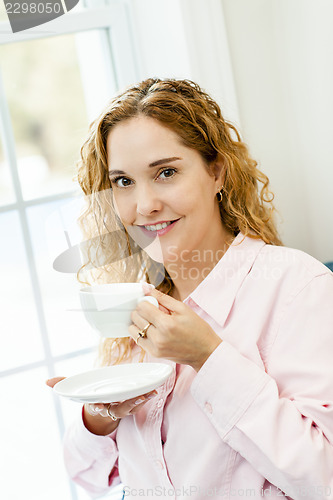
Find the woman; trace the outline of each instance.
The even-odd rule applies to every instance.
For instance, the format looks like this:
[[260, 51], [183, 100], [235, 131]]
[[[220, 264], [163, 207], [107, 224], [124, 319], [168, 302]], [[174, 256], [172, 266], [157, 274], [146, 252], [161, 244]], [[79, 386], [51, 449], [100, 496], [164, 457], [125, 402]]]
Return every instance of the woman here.
[[[95, 497], [122, 481], [125, 497], [212, 498], [272, 498], [313, 499], [332, 498], [333, 458], [333, 274], [319, 262], [303, 252], [283, 247], [276, 230], [267, 177], [259, 171], [234, 127], [223, 119], [218, 105], [194, 83], [189, 81], [148, 79], [117, 96], [92, 126], [90, 135], [83, 147], [78, 179], [91, 204], [80, 221], [88, 236], [100, 235], [100, 254], [125, 253], [128, 257], [113, 265], [106, 257], [93, 279], [108, 281], [136, 281], [144, 278], [157, 286], [145, 285], [145, 293], [158, 298], [159, 309], [146, 302], [140, 303], [132, 314], [129, 339], [107, 340], [103, 347], [103, 363], [130, 362], [144, 357], [145, 362], [161, 360], [173, 366], [173, 376], [160, 388], [139, 398], [110, 405], [85, 405], [80, 419], [68, 429], [65, 441], [65, 459], [71, 477]], [[105, 227], [110, 232], [119, 227], [125, 235], [124, 241], [105, 240]]]

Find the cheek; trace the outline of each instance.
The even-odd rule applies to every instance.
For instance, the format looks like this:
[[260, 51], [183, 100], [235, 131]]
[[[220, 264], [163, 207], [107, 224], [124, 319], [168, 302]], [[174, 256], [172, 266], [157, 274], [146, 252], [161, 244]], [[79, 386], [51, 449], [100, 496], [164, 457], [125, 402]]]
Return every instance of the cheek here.
[[197, 192], [195, 196], [189, 191], [181, 196], [176, 200], [175, 204], [177, 207], [177, 212], [182, 214], [188, 218], [193, 216], [197, 216], [201, 211], [200, 207], [202, 203], [202, 199]]
[[121, 220], [125, 224], [130, 222], [132, 210], [130, 200], [124, 200], [124, 198], [120, 196], [117, 196], [113, 195], [113, 204], [115, 212], [117, 215]]
[[172, 209], [175, 213], [183, 215], [189, 215], [198, 205], [199, 200], [197, 194], [199, 193], [195, 193], [193, 189], [192, 190], [189, 184], [182, 189], [174, 189], [172, 193], [171, 192], [165, 201]]

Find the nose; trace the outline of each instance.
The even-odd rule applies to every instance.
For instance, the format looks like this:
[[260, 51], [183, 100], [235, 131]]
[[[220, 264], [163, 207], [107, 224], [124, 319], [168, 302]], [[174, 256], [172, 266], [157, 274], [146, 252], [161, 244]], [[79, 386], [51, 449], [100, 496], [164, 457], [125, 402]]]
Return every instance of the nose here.
[[135, 194], [136, 198], [136, 212], [140, 215], [147, 216], [160, 211], [162, 207], [162, 202], [155, 189], [146, 185], [137, 189]]

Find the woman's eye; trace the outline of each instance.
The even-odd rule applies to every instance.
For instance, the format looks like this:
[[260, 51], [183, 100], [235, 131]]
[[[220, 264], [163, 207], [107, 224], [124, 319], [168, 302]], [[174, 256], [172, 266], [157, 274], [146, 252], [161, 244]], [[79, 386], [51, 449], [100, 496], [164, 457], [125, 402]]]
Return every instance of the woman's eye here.
[[110, 179], [111, 184], [114, 184], [118, 187], [126, 187], [130, 185], [131, 184], [131, 180], [125, 177], [116, 177], [118, 178]]
[[159, 175], [160, 178], [163, 174], [164, 176], [164, 178], [168, 178], [173, 176], [175, 174], [176, 170], [172, 168], [167, 168], [169, 169], [164, 169]]

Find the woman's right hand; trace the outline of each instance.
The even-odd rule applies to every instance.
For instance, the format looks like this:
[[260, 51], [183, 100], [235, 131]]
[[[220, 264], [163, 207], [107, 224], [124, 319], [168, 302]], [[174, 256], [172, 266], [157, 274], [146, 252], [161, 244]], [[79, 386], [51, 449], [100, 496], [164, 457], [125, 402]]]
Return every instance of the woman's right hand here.
[[[149, 400], [156, 396], [157, 392], [154, 390], [140, 396], [124, 401], [112, 403], [86, 403], [83, 408], [83, 420], [86, 428], [94, 434], [101, 435], [107, 435], [112, 433], [117, 427], [121, 418], [129, 415], [133, 415], [139, 411]], [[64, 379], [66, 377], [55, 377], [46, 381], [46, 383], [49, 387], [53, 388], [56, 383]], [[111, 414], [117, 420], [112, 420]]]

